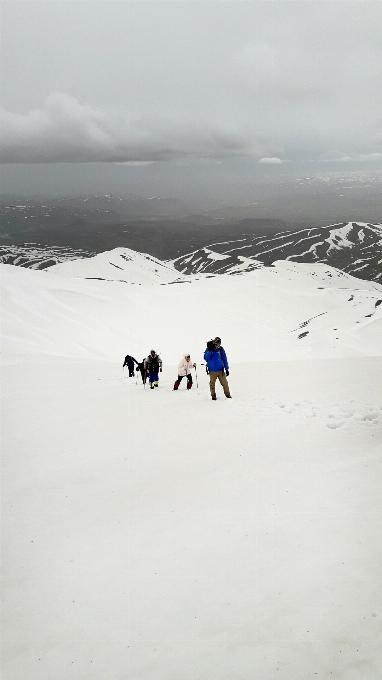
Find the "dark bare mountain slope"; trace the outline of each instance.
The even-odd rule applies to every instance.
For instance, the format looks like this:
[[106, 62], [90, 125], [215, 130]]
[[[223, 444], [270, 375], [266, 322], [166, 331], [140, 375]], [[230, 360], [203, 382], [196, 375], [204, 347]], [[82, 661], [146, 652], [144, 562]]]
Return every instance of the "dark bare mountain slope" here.
[[239, 264], [242, 272], [257, 265], [244, 261], [248, 259], [268, 264], [278, 260], [288, 260], [307, 263], [324, 263], [363, 279], [381, 282], [382, 278], [382, 224], [373, 224], [357, 222], [351, 222], [321, 227], [308, 228], [297, 231], [284, 231], [274, 235], [262, 237], [244, 237], [237, 240], [214, 243], [207, 247], [174, 260], [173, 264], [182, 273], [210, 272], [217, 273], [229, 272], [236, 273]]

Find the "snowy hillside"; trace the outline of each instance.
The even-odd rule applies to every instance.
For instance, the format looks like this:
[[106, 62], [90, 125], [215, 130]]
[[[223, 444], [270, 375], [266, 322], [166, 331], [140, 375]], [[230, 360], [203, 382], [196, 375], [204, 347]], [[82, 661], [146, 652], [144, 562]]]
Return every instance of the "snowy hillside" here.
[[[281, 261], [270, 267], [257, 268], [240, 276], [224, 275], [180, 276], [170, 264], [165, 266], [154, 258], [121, 248], [92, 258], [59, 264], [41, 273], [3, 265], [3, 346], [17, 347], [19, 351], [30, 351], [77, 356], [93, 356], [113, 360], [120, 359], [128, 349], [134, 354], [143, 355], [153, 346], [161, 351], [166, 362], [176, 362], [179, 353], [187, 349], [201, 355], [206, 340], [218, 332], [230, 348], [231, 360], [239, 363], [250, 353], [251, 361], [278, 360], [294, 358], [331, 357], [382, 354], [382, 285], [357, 279], [324, 265], [312, 265]], [[61, 333], [62, 324], [67, 329]]]
[[234, 271], [239, 261], [252, 267], [249, 258], [269, 264], [281, 259], [307, 263], [325, 263], [361, 278], [378, 281], [382, 281], [382, 225], [357, 222], [350, 222], [321, 228], [309, 228], [294, 232], [290, 231], [282, 232], [271, 237], [254, 237], [217, 243], [171, 261], [180, 272], [188, 274], [199, 272], [221, 272]]
[[[158, 270], [163, 272], [168, 265], [174, 267], [180, 273], [188, 274], [205, 273], [241, 273], [255, 269], [262, 264], [269, 265], [278, 260], [289, 260], [305, 263], [324, 263], [365, 280], [382, 281], [382, 225], [359, 222], [350, 222], [319, 228], [308, 228], [297, 231], [286, 231], [270, 236], [254, 236], [214, 243], [167, 262], [162, 261], [150, 255], [144, 256], [155, 265], [150, 269], [153, 274]], [[35, 244], [25, 244], [21, 246], [13, 245], [0, 247], [0, 262], [35, 269], [42, 269], [76, 258], [90, 258], [94, 253], [62, 247], [42, 246]], [[80, 262], [73, 264], [71, 271], [73, 275], [93, 277], [116, 278], [111, 266], [120, 269], [122, 279], [127, 271], [132, 271], [138, 263], [139, 256], [136, 252], [127, 248], [116, 248], [110, 252], [110, 261], [106, 264], [103, 252], [98, 259], [83, 268]], [[134, 265], [125, 265], [130, 259], [134, 261]], [[146, 263], [142, 263], [141, 270], [146, 268]]]
[[66, 277], [74, 277], [104, 280], [118, 280], [135, 284], [146, 283], [167, 283], [180, 278], [179, 273], [172, 265], [163, 262], [147, 254], [138, 253], [130, 249], [124, 248], [118, 248], [87, 259], [78, 259], [71, 262], [61, 263], [51, 267], [49, 273], [54, 273]]
[[[268, 267], [236, 259], [229, 273], [181, 275], [173, 265], [133, 251], [118, 249], [91, 258], [63, 263], [42, 271], [0, 264], [2, 291], [2, 409], [3, 673], [6, 680], [234, 680], [305, 680], [313, 678], [344, 680], [379, 680], [382, 663], [380, 640], [381, 581], [382, 285], [353, 277], [324, 264], [304, 264], [282, 260]], [[225, 399], [219, 384], [216, 401], [212, 401], [202, 359], [206, 340], [220, 334], [230, 362], [229, 384], [233, 399]], [[128, 351], [139, 360], [153, 347], [160, 352], [164, 362], [158, 389], [153, 390], [123, 373], [122, 360]], [[187, 350], [197, 365], [192, 390], [172, 390], [180, 357]]]

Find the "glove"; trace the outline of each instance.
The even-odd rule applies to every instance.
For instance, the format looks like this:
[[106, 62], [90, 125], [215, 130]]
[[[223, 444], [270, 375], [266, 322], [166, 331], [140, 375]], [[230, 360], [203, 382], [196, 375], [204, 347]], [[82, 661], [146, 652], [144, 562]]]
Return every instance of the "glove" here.
[[161, 373], [162, 371], [162, 367], [161, 366], [159, 370], [160, 370]]
[[226, 376], [229, 376], [229, 370], [226, 370]]
[[213, 351], [215, 348], [213, 341], [208, 341], [207, 344], [207, 348], [211, 351]]
[[196, 363], [195, 364], [194, 362], [193, 367], [196, 368]]

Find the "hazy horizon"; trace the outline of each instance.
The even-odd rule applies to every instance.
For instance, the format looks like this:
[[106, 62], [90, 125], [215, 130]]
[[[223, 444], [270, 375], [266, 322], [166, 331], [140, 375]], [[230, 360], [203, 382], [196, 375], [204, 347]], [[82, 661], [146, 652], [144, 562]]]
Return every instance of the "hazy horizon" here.
[[260, 166], [250, 158], [218, 162], [168, 163], [163, 162], [142, 166], [132, 166], [99, 163], [83, 164], [16, 164], [0, 166], [1, 180], [1, 194], [25, 196], [45, 196], [55, 197], [114, 194], [124, 196], [157, 197], [187, 202], [191, 208], [200, 209], [236, 205], [268, 193], [281, 194], [287, 186], [298, 180], [321, 180], [323, 189], [341, 178], [352, 182], [366, 184], [371, 177], [376, 188], [382, 189], [382, 171], [379, 163], [317, 162], [300, 162]]

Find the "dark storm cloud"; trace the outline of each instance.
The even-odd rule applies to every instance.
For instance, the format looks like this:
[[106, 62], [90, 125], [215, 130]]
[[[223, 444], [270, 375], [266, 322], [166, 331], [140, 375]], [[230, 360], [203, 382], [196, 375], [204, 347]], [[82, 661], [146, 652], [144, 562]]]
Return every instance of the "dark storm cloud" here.
[[35, 2], [4, 3], [2, 71], [3, 117], [1, 160], [5, 162], [142, 162], [188, 158], [219, 158], [252, 155], [257, 159], [346, 158], [377, 158], [382, 150], [381, 120], [382, 114], [382, 52], [380, 34], [382, 3], [330, 2], [151, 2]]
[[187, 156], [216, 158], [247, 154], [251, 149], [250, 143], [235, 132], [212, 126], [168, 120], [164, 118], [153, 120], [127, 121], [102, 113], [87, 105], [80, 104], [76, 99], [61, 93], [54, 93], [46, 98], [44, 109], [36, 109], [25, 115], [2, 111], [0, 163], [65, 162], [92, 162], [97, 161], [126, 162], [162, 161]]

